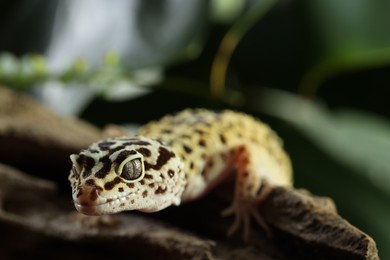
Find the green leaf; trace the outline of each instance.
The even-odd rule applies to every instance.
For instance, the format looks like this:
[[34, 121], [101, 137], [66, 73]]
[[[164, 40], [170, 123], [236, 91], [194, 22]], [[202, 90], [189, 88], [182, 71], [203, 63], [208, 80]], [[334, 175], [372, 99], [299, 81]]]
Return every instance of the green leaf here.
[[375, 185], [390, 197], [390, 122], [384, 118], [371, 114], [345, 109], [333, 112], [329, 111], [326, 107], [320, 104], [297, 96], [274, 90], [267, 90], [263, 95], [261, 103], [263, 110], [288, 122], [296, 126], [301, 130], [317, 144], [336, 159], [356, 170], [356, 174], [360, 174], [367, 178]]
[[277, 90], [264, 89], [258, 97], [255, 91], [251, 92], [251, 97], [254, 102], [250, 105], [257, 110], [283, 120], [293, 127], [287, 131], [285, 127], [280, 129], [279, 133], [281, 133], [292, 159], [295, 175], [296, 185], [308, 189], [314, 193], [329, 196], [336, 201], [337, 208], [344, 217], [373, 237], [377, 242], [381, 257], [390, 256], [390, 250], [386, 245], [390, 244], [390, 121], [375, 115], [347, 109], [330, 110], [322, 104]]
[[307, 19], [305, 22], [312, 37], [309, 48], [311, 49], [311, 57], [309, 61], [309, 68], [301, 83], [302, 91], [306, 94], [313, 94], [322, 82], [328, 78], [342, 72], [372, 67], [376, 67], [390, 64], [390, 18], [389, 14], [390, 8], [390, 1], [382, 0], [346, 0], [342, 1], [338, 0], [309, 0], [304, 2], [303, 9], [306, 14]]

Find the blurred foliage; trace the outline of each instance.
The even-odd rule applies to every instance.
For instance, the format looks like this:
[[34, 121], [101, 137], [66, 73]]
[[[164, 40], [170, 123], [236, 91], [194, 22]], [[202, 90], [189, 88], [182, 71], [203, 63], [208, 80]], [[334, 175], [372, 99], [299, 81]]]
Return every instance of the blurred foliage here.
[[[390, 227], [388, 219], [390, 215], [390, 162], [390, 122], [385, 118], [365, 112], [343, 108], [331, 111], [323, 104], [277, 90], [264, 88], [257, 92], [253, 92], [249, 104], [269, 115], [280, 119], [291, 126], [307, 139], [303, 141], [301, 136], [287, 133], [284, 139], [287, 143], [287, 147], [292, 150], [291, 154], [296, 172], [296, 186], [308, 187], [320, 194], [332, 197], [335, 201], [341, 214], [353, 223], [358, 225], [364, 230], [376, 238], [384, 256], [388, 253], [384, 245], [389, 241]], [[308, 141], [314, 144], [310, 145]]]
[[383, 0], [379, 1], [355, 0], [351, 1], [327, 0], [329, 1], [317, 0], [305, 1], [304, 6], [308, 24], [311, 26], [312, 38], [314, 44], [311, 55], [310, 65], [302, 81], [301, 89], [305, 94], [312, 95], [321, 84], [327, 78], [343, 71], [389, 64], [390, 60], [390, 18], [388, 14], [390, 7], [390, 1]]
[[259, 1], [251, 6], [242, 14], [226, 33], [222, 39], [220, 45], [214, 58], [210, 73], [210, 88], [212, 94], [217, 97], [223, 97], [225, 92], [225, 81], [228, 67], [235, 49], [236, 49], [241, 39], [251, 28], [258, 21], [276, 4], [276, 0], [266, 0], [264, 1]]
[[112, 52], [108, 52], [104, 58], [101, 67], [97, 68], [90, 68], [87, 61], [81, 58], [75, 60], [73, 64], [68, 68], [59, 73], [50, 72], [47, 68], [47, 64], [44, 56], [37, 54], [26, 54], [19, 58], [11, 53], [0, 53], [0, 75], [1, 83], [20, 89], [26, 89], [30, 88], [36, 84], [42, 83], [46, 81], [60, 81], [66, 84], [67, 83], [76, 81], [81, 82], [85, 85], [93, 85], [99, 83], [104, 82], [107, 87], [120, 79], [125, 78], [132, 81], [132, 72], [120, 65], [120, 58], [117, 53]]
[[[147, 84], [143, 79], [137, 80], [136, 72], [124, 66], [120, 56], [114, 52], [108, 52], [100, 68], [88, 66], [88, 61], [81, 57], [75, 60], [73, 65], [56, 74], [51, 73], [42, 54], [32, 55], [28, 51], [19, 56], [15, 56], [10, 44], [5, 47], [0, 44], [0, 83], [16, 88], [26, 89], [46, 81], [57, 80], [66, 84], [75, 81], [85, 85], [102, 85], [103, 93], [108, 94], [118, 82], [127, 81], [139, 86], [153, 87], [153, 91], [141, 97], [135, 95], [131, 100], [108, 103], [106, 99], [96, 98], [81, 116], [97, 124], [138, 122], [142, 123], [167, 113], [187, 107], [201, 106], [218, 109], [228, 107], [246, 111], [261, 117], [281, 135], [293, 160], [297, 187], [304, 187], [316, 194], [331, 196], [335, 201], [341, 214], [376, 240], [382, 260], [390, 257], [390, 195], [390, 111], [388, 103], [390, 78], [390, 1], [350, 0], [306, 0], [220, 1], [214, 0], [206, 13], [211, 17], [199, 17], [209, 22], [197, 25], [207, 27], [202, 37], [188, 43], [187, 50], [198, 50], [188, 52], [178, 49], [177, 61], [159, 65], [165, 70], [164, 77], [158, 82]], [[171, 54], [178, 46], [165, 46]], [[158, 37], [153, 37], [152, 47], [158, 45]]]

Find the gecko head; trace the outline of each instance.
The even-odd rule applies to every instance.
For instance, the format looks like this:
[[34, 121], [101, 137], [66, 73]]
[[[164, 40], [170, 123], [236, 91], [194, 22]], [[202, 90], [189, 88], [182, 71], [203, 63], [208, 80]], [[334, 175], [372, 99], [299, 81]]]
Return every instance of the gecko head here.
[[138, 210], [146, 212], [152, 212], [160, 210], [172, 204], [178, 205], [186, 182], [182, 168], [182, 163], [172, 150], [157, 140], [144, 137], [121, 137], [107, 139], [93, 144], [86, 149], [70, 156], [73, 165], [69, 177], [72, 189], [72, 196], [76, 209], [82, 213], [89, 215], [98, 215], [114, 213], [129, 210]]

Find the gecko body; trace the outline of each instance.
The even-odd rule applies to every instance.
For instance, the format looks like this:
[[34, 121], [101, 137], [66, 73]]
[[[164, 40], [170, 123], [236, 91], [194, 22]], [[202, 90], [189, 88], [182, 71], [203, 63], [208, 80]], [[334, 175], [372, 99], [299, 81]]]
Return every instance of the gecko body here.
[[242, 224], [244, 228], [244, 235], [248, 237], [251, 216], [265, 229], [267, 228], [256, 208], [263, 198], [262, 184], [266, 181], [271, 185], [292, 186], [292, 170], [290, 160], [284, 151], [279, 137], [264, 123], [248, 115], [228, 110], [217, 112], [201, 109], [188, 109], [173, 115], [169, 115], [145, 125], [132, 137], [127, 136], [110, 138], [95, 143], [78, 154], [71, 155], [73, 166], [69, 176], [74, 204], [77, 210], [88, 215], [96, 215], [109, 214], [129, 210], [138, 210], [146, 212], [153, 212], [161, 210], [169, 206], [196, 199], [205, 194], [232, 172], [236, 172], [234, 198], [230, 207], [223, 211], [224, 215], [235, 215], [235, 220], [228, 233], [234, 233]]

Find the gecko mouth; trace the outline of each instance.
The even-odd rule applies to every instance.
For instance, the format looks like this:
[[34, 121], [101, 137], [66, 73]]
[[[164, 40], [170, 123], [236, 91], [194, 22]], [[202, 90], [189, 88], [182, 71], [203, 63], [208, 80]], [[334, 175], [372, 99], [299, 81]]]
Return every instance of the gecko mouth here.
[[103, 205], [107, 203], [96, 205], [89, 205], [84, 203], [80, 203], [76, 201], [74, 201], [74, 205], [75, 207], [79, 212], [84, 214], [93, 216], [100, 215], [102, 214], [100, 210], [97, 210]]
[[99, 215], [116, 213], [125, 210], [129, 210], [125, 208], [122, 209], [118, 206], [122, 203], [125, 203], [134, 193], [130, 193], [123, 196], [118, 197], [114, 198], [109, 198], [105, 199], [105, 198], [99, 196], [96, 201], [86, 200], [82, 198], [78, 198], [73, 201], [75, 208], [81, 213], [88, 215], [95, 216]]

